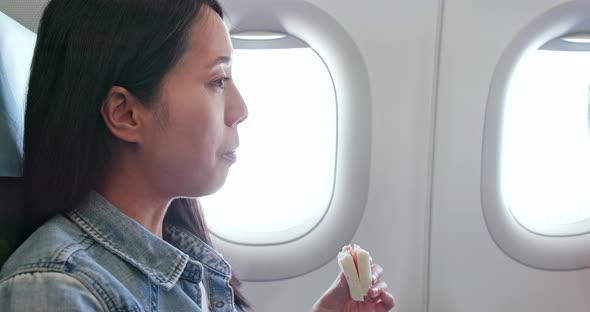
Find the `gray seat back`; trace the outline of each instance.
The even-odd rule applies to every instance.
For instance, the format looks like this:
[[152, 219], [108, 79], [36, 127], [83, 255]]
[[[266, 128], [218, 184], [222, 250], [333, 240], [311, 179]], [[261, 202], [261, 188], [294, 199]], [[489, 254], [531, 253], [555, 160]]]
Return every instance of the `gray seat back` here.
[[22, 191], [21, 164], [22, 156], [22, 143], [26, 94], [26, 89], [36, 38], [35, 34], [0, 11], [0, 264], [2, 264], [13, 248], [18, 239], [19, 228], [21, 221], [23, 196]]

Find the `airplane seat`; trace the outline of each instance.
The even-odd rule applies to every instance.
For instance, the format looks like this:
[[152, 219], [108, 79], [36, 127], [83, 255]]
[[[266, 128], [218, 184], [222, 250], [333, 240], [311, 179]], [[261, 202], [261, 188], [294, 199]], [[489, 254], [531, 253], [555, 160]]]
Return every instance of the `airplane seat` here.
[[18, 177], [0, 177], [0, 267], [15, 248], [19, 240], [20, 234], [19, 228], [22, 223], [22, 215], [21, 208], [23, 200], [22, 178]]
[[22, 222], [22, 215], [23, 193], [21, 172], [23, 128], [24, 124], [24, 112], [26, 96], [26, 89], [36, 37], [34, 33], [0, 11], [0, 265], [4, 262], [15, 247], [19, 234], [19, 226]]

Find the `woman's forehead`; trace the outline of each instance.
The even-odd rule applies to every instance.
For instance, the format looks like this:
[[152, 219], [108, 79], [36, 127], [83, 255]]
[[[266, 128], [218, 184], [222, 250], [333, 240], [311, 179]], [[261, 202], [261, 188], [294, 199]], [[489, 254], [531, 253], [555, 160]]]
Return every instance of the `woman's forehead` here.
[[231, 43], [227, 29], [220, 16], [213, 10], [206, 5], [201, 11], [197, 20], [193, 25], [189, 33], [187, 53], [192, 57], [195, 57], [204, 63], [214, 63], [221, 57], [230, 58], [232, 53], [232, 48]]

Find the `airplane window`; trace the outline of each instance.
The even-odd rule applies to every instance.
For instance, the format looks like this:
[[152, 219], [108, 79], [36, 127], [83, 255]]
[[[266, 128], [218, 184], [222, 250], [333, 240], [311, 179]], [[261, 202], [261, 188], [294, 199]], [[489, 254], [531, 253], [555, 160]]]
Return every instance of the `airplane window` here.
[[[233, 77], [249, 108], [249, 119], [238, 126], [241, 142], [237, 161], [231, 169], [225, 185], [219, 192], [203, 199], [204, 210], [212, 236], [212, 242], [245, 281], [265, 281], [286, 279], [308, 273], [333, 260], [336, 251], [352, 240], [362, 219], [368, 197], [370, 166], [372, 101], [367, 68], [357, 45], [344, 28], [326, 12], [305, 1], [293, 1], [286, 5], [281, 1], [250, 0], [246, 1], [227, 1], [227, 19], [234, 49]], [[313, 253], [314, 257], [299, 257], [304, 253]]]
[[292, 48], [251, 48], [234, 50], [233, 77], [249, 109], [249, 116], [246, 122], [239, 125], [240, 147], [237, 154], [238, 160], [231, 169], [225, 185], [215, 194], [202, 198], [208, 225], [213, 234], [225, 240], [243, 244], [273, 244], [292, 240], [306, 234], [320, 221], [330, 205], [334, 184], [336, 159], [337, 119], [336, 97], [330, 73], [323, 61], [313, 49], [307, 46]]
[[[590, 140], [588, 124], [588, 112], [590, 77], [590, 52], [537, 49], [525, 54], [516, 67], [508, 89], [501, 141], [500, 166], [500, 181], [502, 197], [513, 215], [522, 226], [536, 233], [548, 235], [569, 235], [580, 234], [589, 230], [590, 225], [582, 222], [590, 217], [590, 192], [586, 189], [590, 183]], [[559, 225], [563, 225], [559, 231], [550, 231], [549, 228], [557, 229]]]
[[586, 188], [590, 181], [589, 91], [590, 83], [590, 24], [588, 18], [590, 3], [582, 0], [568, 2], [558, 5], [530, 21], [505, 48], [496, 65], [489, 90], [486, 110], [481, 162], [481, 196], [482, 210], [489, 233], [494, 242], [506, 255], [522, 264], [538, 269], [553, 270], [570, 270], [590, 267], [590, 200], [590, 196]]

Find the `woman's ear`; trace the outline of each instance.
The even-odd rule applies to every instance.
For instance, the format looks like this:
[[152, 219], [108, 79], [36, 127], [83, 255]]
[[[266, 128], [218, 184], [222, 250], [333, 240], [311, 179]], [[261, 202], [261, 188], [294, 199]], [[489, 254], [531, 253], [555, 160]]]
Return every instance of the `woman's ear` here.
[[109, 91], [107, 96], [101, 108], [101, 114], [107, 127], [113, 135], [123, 141], [131, 143], [141, 143], [143, 138], [141, 129], [142, 125], [142, 105], [136, 97], [123, 87], [113, 86]]

